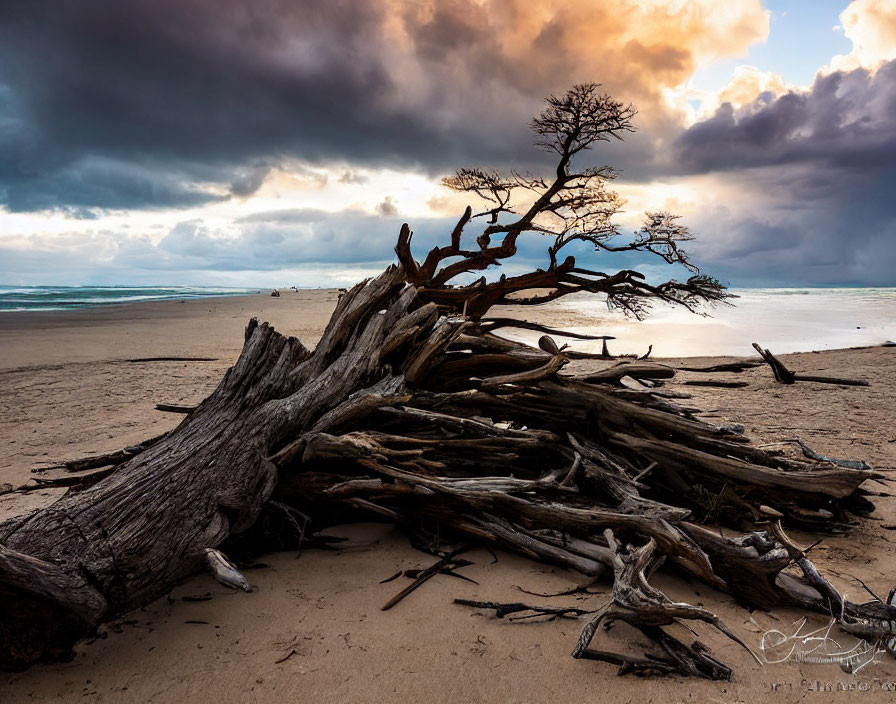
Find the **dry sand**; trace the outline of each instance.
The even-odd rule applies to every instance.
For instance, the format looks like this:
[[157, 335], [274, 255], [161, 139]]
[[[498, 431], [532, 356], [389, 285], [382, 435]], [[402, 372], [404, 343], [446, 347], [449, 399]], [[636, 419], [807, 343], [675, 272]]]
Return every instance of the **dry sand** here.
[[[617, 678], [611, 665], [573, 660], [569, 655], [580, 626], [579, 622], [509, 623], [451, 603], [454, 598], [600, 606], [608, 595], [604, 585], [592, 596], [542, 598], [522, 594], [517, 587], [548, 593], [586, 582], [583, 576], [500, 552], [497, 565], [484, 550], [471, 553], [475, 564], [462, 570], [480, 586], [439, 575], [387, 613], [379, 607], [400, 588], [401, 582], [379, 583], [399, 570], [427, 566], [433, 559], [412, 549], [400, 532], [378, 525], [359, 525], [332, 530], [350, 537], [350, 546], [338, 552], [309, 551], [265, 556], [263, 567], [246, 571], [254, 593], [232, 593], [202, 574], [151, 605], [100, 629], [100, 639], [79, 645], [72, 663], [38, 665], [21, 674], [0, 674], [0, 701], [195, 702], [370, 702], [423, 700], [431, 702], [749, 701], [756, 702], [891, 700], [896, 696], [896, 661], [873, 665], [854, 678], [833, 665], [787, 663], [759, 668], [742, 650], [706, 627], [698, 626], [700, 639], [735, 670], [732, 683]], [[299, 292], [274, 298], [264, 295], [174, 303], [136, 304], [92, 310], [0, 315], [0, 485], [26, 483], [33, 467], [51, 461], [117, 449], [173, 427], [180, 417], [152, 410], [157, 402], [192, 404], [208, 394], [238, 354], [245, 322], [254, 315], [312, 344], [319, 337], [337, 297], [335, 291]], [[893, 424], [896, 388], [896, 348], [877, 348], [788, 355], [783, 359], [798, 371], [869, 379], [868, 389], [804, 384], [787, 387], [775, 384], [765, 367], [735, 377], [750, 382], [747, 388], [730, 390], [687, 388], [709, 421], [743, 423], [758, 443], [799, 436], [827, 455], [866, 459], [879, 469], [896, 467], [896, 429]], [[894, 547], [896, 508], [893, 498], [879, 498], [875, 520], [864, 521], [849, 537], [830, 537], [813, 552], [818, 563], [853, 600], [863, 599], [856, 577], [883, 593], [896, 583]], [[737, 634], [756, 648], [760, 637], [749, 613], [724, 595], [665, 575], [654, 581], [672, 597], [696, 602], [716, 611]], [[52, 500], [52, 491], [0, 496], [0, 519]], [[598, 636], [602, 649], [635, 652], [642, 644], [625, 626]], [[784, 610], [751, 615], [761, 627], [788, 630], [798, 614]], [[131, 362], [127, 360], [161, 356], [215, 357], [205, 362]], [[185, 601], [183, 597], [211, 595], [207, 601]], [[552, 318], [548, 323], [561, 327], [568, 321]]]

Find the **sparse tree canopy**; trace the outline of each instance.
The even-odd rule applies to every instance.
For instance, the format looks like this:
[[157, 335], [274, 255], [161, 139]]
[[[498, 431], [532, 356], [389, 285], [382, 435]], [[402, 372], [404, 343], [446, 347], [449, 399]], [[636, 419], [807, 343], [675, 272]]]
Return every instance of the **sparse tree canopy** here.
[[[701, 274], [680, 245], [694, 238], [673, 214], [661, 211], [647, 213], [641, 229], [626, 241], [613, 219], [623, 202], [609, 186], [619, 173], [610, 166], [576, 168], [573, 161], [581, 161], [580, 154], [602, 141], [619, 140], [632, 131], [635, 109], [599, 92], [599, 84], [576, 85], [561, 97], [550, 96], [543, 112], [532, 121], [531, 128], [538, 137], [537, 146], [558, 156], [556, 171], [550, 178], [512, 171], [508, 173], [477, 167], [460, 169], [442, 182], [453, 190], [475, 194], [488, 206], [475, 214], [469, 207], [455, 226], [449, 246], [433, 249], [420, 267], [416, 265], [410, 252], [411, 232], [403, 229], [397, 251], [413, 282], [424, 287], [423, 296], [442, 305], [466, 304], [467, 314], [476, 318], [493, 306], [507, 303], [537, 305], [581, 290], [606, 294], [608, 303], [640, 317], [653, 299], [693, 307], [699, 303], [723, 300], [727, 296], [717, 280]], [[563, 249], [576, 242], [590, 243], [598, 252], [644, 252], [685, 268], [690, 275], [685, 283], [673, 281], [651, 286], [638, 271], [625, 270], [610, 274], [578, 267], [573, 256], [559, 260]], [[443, 290], [463, 274], [491, 267], [516, 254], [518, 238], [528, 232], [548, 237], [548, 270], [488, 284], [482, 279], [470, 285]], [[477, 222], [485, 224], [475, 238], [477, 249], [463, 249], [464, 234]], [[527, 298], [510, 298], [514, 293], [534, 289], [549, 290]], [[461, 261], [442, 262], [460, 257]]]
[[[0, 668], [23, 668], [39, 660], [69, 657], [72, 645], [103, 623], [159, 598], [205, 566], [225, 585], [246, 589], [246, 581], [224, 556], [312, 544], [320, 529], [337, 522], [378, 519], [397, 523], [423, 548], [441, 557], [383, 605], [390, 608], [432, 575], [466, 564], [458, 555], [470, 545], [494, 545], [612, 582], [611, 598], [595, 597], [573, 655], [613, 663], [623, 672], [727, 678], [731, 672], [700, 643], [687, 644], [664, 629], [677, 621], [702, 622], [745, 646], [716, 616], [702, 607], [671, 600], [647, 581], [663, 563], [759, 608], [786, 605], [831, 614], [848, 633], [891, 647], [896, 630], [896, 607], [883, 601], [853, 603], [840, 594], [787, 535], [785, 525], [814, 531], [847, 530], [851, 522], [875, 509], [861, 485], [885, 477], [863, 464], [806, 452], [808, 458], [775, 454], [751, 445], [740, 428], [709, 424], [657, 386], [677, 373], [671, 366], [638, 360], [571, 374], [561, 371], [570, 360], [603, 356], [562, 348], [551, 336], [586, 337], [519, 320], [483, 317], [494, 305], [542, 303], [577, 291], [603, 292], [611, 302], [639, 316], [652, 299], [691, 305], [725, 296], [717, 282], [695, 273], [687, 282], [650, 285], [634, 270], [609, 274], [578, 268], [573, 258], [559, 256], [571, 242], [585, 241], [600, 251], [644, 251], [694, 270], [678, 245], [690, 236], [668, 213], [652, 214], [634, 239], [621, 245], [612, 219], [619, 201], [608, 187], [612, 169], [573, 170], [572, 159], [595, 144], [630, 132], [634, 112], [585, 84], [554, 98], [533, 124], [542, 146], [560, 156], [553, 179], [465, 168], [447, 181], [452, 188], [481, 195], [491, 207], [475, 215], [468, 207], [444, 245], [415, 261], [408, 226], [402, 228], [396, 249], [401, 263], [343, 293], [315, 350], [252, 319], [241, 355], [213, 393], [196, 408], [168, 407], [187, 416], [174, 431], [120, 451], [66, 463], [17, 491], [56, 486], [72, 488], [49, 507], [0, 523]], [[548, 268], [517, 276], [454, 286], [458, 275], [484, 269], [515, 255], [517, 238], [527, 231], [548, 237]], [[658, 647], [647, 658], [594, 649], [597, 628], [618, 621], [636, 628]], [[582, 617], [584, 609], [466, 601], [467, 606], [565, 617]], [[536, 347], [497, 336], [495, 330], [511, 326], [544, 332]], [[763, 350], [781, 381], [836, 381], [796, 375]], [[463, 234], [473, 221], [486, 222], [472, 249], [462, 247]], [[737, 372], [756, 364], [749, 361], [714, 369]], [[621, 382], [626, 378], [645, 381], [634, 390]]]

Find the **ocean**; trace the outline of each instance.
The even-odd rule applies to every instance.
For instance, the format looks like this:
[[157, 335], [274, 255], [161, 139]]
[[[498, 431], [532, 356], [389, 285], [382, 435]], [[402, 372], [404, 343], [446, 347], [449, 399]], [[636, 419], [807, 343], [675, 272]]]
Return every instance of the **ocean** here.
[[[554, 326], [577, 332], [616, 336], [607, 344], [612, 354], [645, 353], [649, 345], [653, 345], [652, 355], [668, 357], [712, 355], [750, 356], [755, 354], [750, 343], [756, 342], [775, 353], [785, 353], [877, 345], [896, 340], [896, 288], [767, 288], [763, 289], [729, 289], [739, 297], [731, 300], [732, 305], [720, 305], [707, 309], [708, 317], [697, 316], [678, 306], [655, 305], [647, 318], [640, 322], [625, 317], [621, 312], [608, 310], [603, 298], [592, 294], [578, 294], [550, 303], [551, 316], [539, 315], [539, 321], [548, 316]], [[578, 350], [600, 352], [601, 342], [563, 340]], [[514, 337], [531, 342], [539, 336], [513, 332]]]
[[[783, 353], [875, 345], [896, 339], [896, 288], [767, 288], [763, 289], [731, 289], [733, 305], [721, 305], [708, 309], [709, 316], [694, 315], [683, 308], [657, 304], [645, 321], [635, 321], [616, 311], [609, 311], [603, 299], [595, 294], [576, 294], [548, 304], [527, 316], [556, 327], [582, 333], [616, 336], [608, 344], [611, 353], [643, 353], [653, 344], [652, 356], [669, 357], [707, 355], [749, 356], [754, 353], [750, 343], [755, 341], [777, 353]], [[199, 287], [58, 287], [48, 286], [30, 287], [0, 286], [0, 312], [65, 310], [136, 302], [176, 300], [258, 293], [258, 288]], [[583, 351], [601, 351], [600, 342], [562, 340]], [[534, 343], [539, 335], [520, 331], [503, 330], [501, 334]]]
[[216, 287], [194, 287], [182, 286], [162, 287], [100, 286], [96, 287], [84, 286], [72, 287], [50, 286], [23, 287], [18, 286], [0, 286], [0, 312], [31, 311], [49, 311], [93, 307], [125, 303], [188, 299], [221, 296], [243, 295], [253, 293], [258, 293], [259, 289]]

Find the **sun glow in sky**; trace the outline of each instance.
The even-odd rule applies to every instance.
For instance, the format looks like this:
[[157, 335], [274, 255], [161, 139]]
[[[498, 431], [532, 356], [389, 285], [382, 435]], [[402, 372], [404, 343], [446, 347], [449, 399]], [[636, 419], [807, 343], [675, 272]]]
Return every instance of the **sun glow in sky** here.
[[609, 163], [624, 170], [615, 187], [627, 201], [618, 221], [624, 230], [636, 228], [645, 209], [678, 212], [699, 238], [691, 248], [695, 262], [732, 285], [894, 285], [896, 215], [890, 206], [896, 181], [896, 4], [890, 0], [736, 0], [591, 2], [571, 0], [350, 1], [318, 4], [238, 0], [33, 2], [0, 8], [0, 284], [342, 285], [379, 270], [389, 260], [400, 223], [409, 221], [422, 251], [446, 235], [469, 199], [441, 187], [440, 179], [460, 166], [479, 165], [549, 172], [551, 165], [532, 145], [526, 126], [547, 93], [564, 91], [574, 81], [599, 81], [610, 94], [638, 106], [637, 132], [622, 145], [600, 146], [586, 155], [583, 165]]

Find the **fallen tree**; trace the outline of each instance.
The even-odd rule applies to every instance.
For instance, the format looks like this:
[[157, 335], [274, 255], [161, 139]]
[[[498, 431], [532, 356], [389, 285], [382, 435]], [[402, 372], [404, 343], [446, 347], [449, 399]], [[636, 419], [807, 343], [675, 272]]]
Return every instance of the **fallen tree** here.
[[[717, 617], [701, 608], [671, 601], [647, 582], [661, 563], [761, 608], [786, 604], [833, 614], [844, 629], [870, 639], [889, 637], [896, 628], [896, 609], [883, 602], [856, 604], [844, 600], [785, 533], [782, 524], [818, 531], [845, 530], [854, 518], [874, 510], [861, 484], [882, 477], [871, 471], [771, 453], [750, 445], [737, 429], [708, 425], [653, 387], [634, 390], [620, 383], [626, 378], [665, 379], [675, 370], [643, 359], [578, 377], [561, 371], [572, 358], [602, 357], [565, 349], [552, 338], [564, 333], [527, 322], [519, 327], [546, 333], [535, 347], [500, 337], [493, 331], [518, 324], [505, 317], [487, 318], [494, 307], [541, 304], [580, 291], [604, 294], [609, 303], [640, 317], [653, 300], [694, 307], [727, 296], [718, 282], [698, 272], [679, 245], [691, 236], [669, 213], [650, 213], [641, 231], [624, 243], [611, 219], [620, 202], [607, 185], [616, 173], [607, 167], [575, 171], [572, 159], [586, 148], [630, 131], [634, 111], [584, 84], [554, 98], [532, 124], [542, 146], [557, 153], [558, 165], [552, 179], [467, 168], [446, 181], [451, 188], [480, 195], [489, 205], [482, 213], [466, 209], [446, 243], [418, 261], [411, 251], [412, 233], [405, 224], [397, 240], [398, 264], [343, 293], [315, 350], [252, 319], [242, 352], [214, 392], [169, 433], [97, 460], [67, 463], [61, 478], [42, 478], [42, 486], [70, 485], [67, 493], [47, 508], [0, 524], [0, 667], [21, 668], [41, 659], [66, 658], [73, 644], [104, 622], [158, 598], [209, 563], [226, 583], [244, 586], [222, 554], [295, 546], [327, 524], [374, 518], [396, 522], [443, 560], [417, 576], [418, 582], [458, 564], [456, 542], [497, 546], [614, 582], [613, 597], [584, 628], [574, 655], [617, 663], [625, 671], [727, 678], [731, 671], [700, 647], [679, 642], [663, 628], [679, 619], [702, 620], [737, 639]], [[580, 267], [560, 251], [574, 242], [602, 250], [647, 252], [691, 270], [690, 279], [653, 285], [632, 269], [609, 274]], [[597, 626], [618, 620], [630, 623], [658, 645], [664, 655], [643, 659], [590, 649]], [[462, 278], [515, 256], [519, 237], [535, 234], [550, 238], [547, 269], [495, 280]], [[466, 227], [487, 220], [470, 247]], [[511, 201], [520, 193], [530, 195], [521, 208]], [[722, 538], [717, 523], [735, 531]]]

